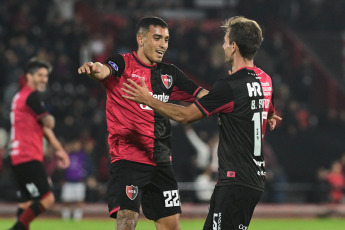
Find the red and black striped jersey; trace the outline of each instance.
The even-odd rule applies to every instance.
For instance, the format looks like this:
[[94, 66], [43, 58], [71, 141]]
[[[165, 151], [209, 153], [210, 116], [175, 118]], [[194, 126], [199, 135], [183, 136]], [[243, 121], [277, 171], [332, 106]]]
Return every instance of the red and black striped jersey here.
[[218, 80], [208, 94], [194, 103], [206, 117], [216, 113], [219, 113], [219, 125], [220, 131], [218, 152], [219, 168], [219, 176], [217, 185], [237, 184], [247, 186], [256, 189], [263, 190], [265, 181], [265, 165], [264, 158], [262, 154], [262, 142], [265, 132], [267, 117], [274, 113], [273, 93], [271, 77], [257, 67], [243, 68], [229, 76]]
[[107, 96], [106, 109], [107, 125], [109, 134], [108, 141], [110, 148], [111, 161], [112, 163], [118, 160], [126, 160], [153, 165], [160, 164], [171, 164], [171, 145], [170, 141], [171, 133], [171, 126], [168, 119], [157, 113], [147, 106], [123, 98], [123, 83], [128, 83], [126, 79], [131, 79], [141, 86], [140, 78], [144, 79], [147, 87], [153, 97], [164, 102], [175, 101], [186, 101], [193, 102], [198, 94], [202, 89], [190, 80], [182, 71], [172, 64], [160, 63], [153, 65], [147, 65], [140, 60], [135, 52], [124, 54], [118, 54], [108, 59], [104, 64], [109, 67], [111, 74], [101, 82], [105, 86]]
[[11, 134], [11, 150], [10, 155], [12, 164], [15, 165], [35, 160], [43, 162], [43, 128], [39, 118], [41, 118], [49, 113], [44, 109], [42, 100], [41, 100], [38, 92], [33, 90], [29, 87], [25, 86], [14, 96], [11, 107], [11, 127], [12, 125]]

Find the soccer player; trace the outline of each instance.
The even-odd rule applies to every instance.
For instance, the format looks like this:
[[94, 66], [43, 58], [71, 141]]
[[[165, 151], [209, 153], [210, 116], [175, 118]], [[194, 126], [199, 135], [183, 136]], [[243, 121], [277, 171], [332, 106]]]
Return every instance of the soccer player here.
[[108, 186], [108, 202], [110, 217], [118, 219], [116, 225], [118, 230], [129, 229], [135, 229], [138, 220], [140, 204], [146, 218], [153, 220], [157, 229], [175, 230], [180, 229], [178, 220], [181, 212], [179, 193], [171, 162], [171, 148], [170, 144], [171, 126], [168, 119], [153, 111], [150, 107], [123, 99], [121, 88], [123, 83], [130, 79], [139, 83], [142, 78], [151, 95], [161, 101], [166, 102], [171, 100], [194, 101], [208, 92], [195, 84], [179, 69], [175, 65], [163, 63], [162, 59], [168, 47], [169, 37], [168, 26], [164, 20], [156, 17], [144, 17], [137, 23], [136, 34], [138, 47], [137, 52], [116, 55], [109, 58], [104, 64], [98, 62], [94, 63], [90, 62], [83, 64], [78, 70], [79, 74], [87, 74], [90, 78], [100, 81], [106, 89], [107, 96], [106, 113], [109, 136], [108, 141], [110, 148], [111, 162], [110, 173], [111, 177]]
[[188, 107], [184, 107], [167, 103], [163, 103], [150, 95], [142, 79], [141, 85], [130, 79], [124, 85], [123, 91], [127, 93], [123, 97], [148, 106], [164, 116], [182, 123], [187, 124], [211, 115], [218, 113], [219, 120], [220, 138], [218, 151], [219, 165], [219, 178], [211, 198], [209, 212], [204, 225], [204, 230], [219, 229], [229, 230], [247, 229], [255, 207], [262, 195], [264, 188], [266, 172], [264, 159], [262, 153], [262, 141], [267, 123], [272, 131], [280, 117], [276, 115], [273, 102], [273, 93], [271, 77], [254, 65], [253, 58], [263, 40], [261, 28], [255, 21], [240, 17], [231, 17], [223, 26], [226, 30], [223, 46], [226, 62], [232, 66], [231, 75], [220, 78], [208, 94]]
[[26, 84], [14, 97], [12, 102], [11, 121], [12, 128], [11, 133], [11, 150], [10, 154], [12, 169], [19, 185], [20, 201], [17, 213], [17, 221], [11, 229], [16, 230], [29, 229], [29, 224], [40, 214], [53, 205], [55, 199], [49, 184], [47, 174], [43, 164], [43, 137], [45, 136], [55, 150], [58, 160], [58, 167], [65, 168], [69, 166], [69, 159], [67, 154], [53, 132], [55, 124], [55, 120], [53, 116], [47, 112], [43, 105], [43, 101], [40, 94], [45, 91], [48, 81], [48, 76], [52, 69], [50, 63], [34, 58], [29, 60], [25, 68]]

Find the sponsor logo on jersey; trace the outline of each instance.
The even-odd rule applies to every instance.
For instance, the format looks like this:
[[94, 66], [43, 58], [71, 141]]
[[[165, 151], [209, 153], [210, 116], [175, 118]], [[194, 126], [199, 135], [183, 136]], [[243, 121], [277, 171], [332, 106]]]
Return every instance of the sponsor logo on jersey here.
[[[164, 93], [162, 94], [154, 94], [151, 92], [149, 92], [154, 98], [161, 101], [166, 103], [167, 102], [169, 101], [170, 96]], [[152, 110], [152, 108], [146, 105], [141, 104], [139, 105], [141, 109], [148, 110]]]
[[161, 75], [161, 76], [162, 81], [164, 85], [168, 90], [172, 85], [172, 76], [170, 75], [164, 74], [166, 75]]
[[131, 77], [135, 78], [139, 78], [139, 79], [143, 78], [145, 80], [147, 79], [144, 77], [142, 77], [139, 75], [133, 73], [132, 72]]
[[107, 62], [112, 66], [114, 70], [118, 71], [118, 67], [114, 62], [110, 61]]
[[258, 161], [254, 159], [253, 158], [254, 163], [259, 167], [265, 167], [265, 161]]
[[126, 195], [127, 195], [129, 199], [133, 200], [137, 197], [138, 193], [138, 187], [136, 186], [130, 185], [132, 186], [126, 186]]
[[234, 178], [236, 174], [234, 171], [227, 171], [227, 177], [231, 177]]
[[242, 225], [244, 224], [240, 224], [239, 227], [240, 230], [247, 230], [248, 228], [249, 227]]
[[258, 82], [253, 82], [251, 83], [247, 83], [247, 85], [248, 93], [249, 97], [254, 97], [252, 96], [256, 97], [257, 95], [262, 96], [261, 87], [260, 83]]
[[262, 169], [261, 171], [257, 171], [257, 175], [260, 176], [266, 176], [266, 171], [265, 173]]
[[213, 223], [212, 230], [221, 230], [221, 229], [222, 213], [220, 212], [218, 213], [213, 213]]

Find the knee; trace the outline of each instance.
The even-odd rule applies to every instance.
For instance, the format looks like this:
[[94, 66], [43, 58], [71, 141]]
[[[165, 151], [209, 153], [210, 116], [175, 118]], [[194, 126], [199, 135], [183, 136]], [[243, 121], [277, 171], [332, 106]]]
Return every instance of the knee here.
[[138, 222], [139, 214], [133, 211], [129, 210], [119, 210], [117, 214], [117, 228], [118, 230], [131, 229], [135, 229], [137, 222]]
[[173, 223], [172, 222], [171, 226], [168, 227], [167, 230], [181, 230], [179, 222], [178, 221]]
[[28, 201], [28, 202], [21, 203], [17, 206], [20, 208], [24, 210], [26, 210], [29, 206], [30, 208], [30, 206], [32, 203], [32, 201]]
[[179, 222], [179, 214], [178, 214], [171, 216], [159, 219], [160, 220], [155, 221], [155, 225], [157, 230], [181, 230]]
[[55, 202], [55, 198], [53, 193], [52, 192], [48, 192], [50, 193], [48, 194], [43, 198], [40, 200], [42, 201], [40, 201], [44, 208], [47, 209], [51, 207]]

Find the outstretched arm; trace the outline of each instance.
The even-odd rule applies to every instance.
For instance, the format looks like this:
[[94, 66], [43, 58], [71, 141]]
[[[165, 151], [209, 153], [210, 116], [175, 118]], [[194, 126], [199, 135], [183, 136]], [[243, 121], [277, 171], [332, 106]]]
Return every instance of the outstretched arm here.
[[99, 62], [94, 62], [96, 63], [90, 62], [86, 62], [88, 63], [84, 63], [81, 67], [78, 68], [78, 73], [81, 74], [86, 74], [91, 78], [95, 80], [102, 80], [109, 76], [110, 75], [110, 71], [108, 67], [104, 65]]
[[130, 79], [127, 79], [131, 85], [124, 83], [123, 84], [126, 88], [122, 88], [122, 92], [123, 91], [129, 95], [121, 95], [125, 98], [134, 101], [138, 103], [147, 105], [162, 115], [171, 119], [179, 122], [183, 124], [188, 124], [197, 120], [199, 120], [204, 117], [202, 113], [195, 104], [191, 104], [190, 106], [186, 107], [168, 103], [165, 103], [156, 99], [152, 97], [147, 88], [143, 79], [141, 79], [141, 86], [140, 86]]
[[56, 137], [52, 129], [44, 126], [43, 128], [44, 134], [47, 139], [51, 145], [56, 151], [55, 153], [58, 159], [58, 166], [61, 168], [66, 168], [69, 166], [70, 162], [68, 154], [66, 153], [58, 139]]

